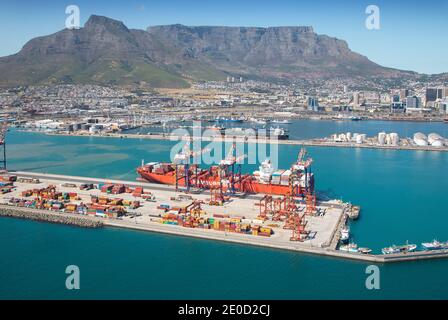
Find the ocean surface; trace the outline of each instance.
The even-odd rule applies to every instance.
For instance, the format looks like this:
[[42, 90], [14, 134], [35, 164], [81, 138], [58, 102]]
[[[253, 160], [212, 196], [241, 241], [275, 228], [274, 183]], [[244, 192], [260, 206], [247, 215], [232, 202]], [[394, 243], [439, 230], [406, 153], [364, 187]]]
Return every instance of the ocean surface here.
[[[330, 258], [203, 240], [109, 228], [94, 230], [3, 218], [0, 222], [0, 299], [10, 298], [115, 299], [216, 299], [441, 299], [448, 299], [448, 259], [379, 266], [381, 273], [381, 290], [369, 291], [365, 286], [367, 264]], [[314, 159], [316, 186], [321, 194], [351, 202], [362, 207], [361, 220], [350, 224], [355, 241], [361, 246], [372, 247], [377, 253], [383, 247], [394, 244], [415, 243], [437, 239], [448, 242], [448, 212], [446, 204], [448, 185], [448, 153], [431, 152], [309, 147], [308, 151]], [[176, 142], [132, 139], [51, 136], [10, 130], [8, 137], [8, 153], [9, 169], [132, 180], [136, 178], [135, 169], [142, 161], [169, 161], [171, 148]], [[340, 132], [359, 132], [375, 134], [383, 130], [410, 136], [417, 131], [427, 133], [436, 132], [447, 137], [448, 125], [439, 123], [376, 122], [342, 122]], [[301, 121], [290, 126], [290, 130], [304, 137], [321, 137], [340, 131], [335, 129], [340, 123], [312, 121]], [[65, 268], [69, 265], [78, 265], [81, 272], [81, 290], [75, 292], [65, 289]], [[296, 160], [300, 147], [281, 145], [279, 151], [280, 155], [279, 166], [285, 169]], [[252, 171], [256, 165], [244, 166], [245, 171]]]

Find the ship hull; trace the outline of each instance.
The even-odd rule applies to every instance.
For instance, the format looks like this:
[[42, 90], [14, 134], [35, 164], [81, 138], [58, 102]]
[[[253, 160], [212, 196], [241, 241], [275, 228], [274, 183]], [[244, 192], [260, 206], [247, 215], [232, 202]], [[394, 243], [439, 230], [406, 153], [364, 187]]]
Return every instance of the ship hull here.
[[[235, 189], [242, 191], [249, 193], [260, 194], [287, 195], [291, 190], [290, 186], [285, 185], [265, 184], [259, 183], [254, 180], [250, 180], [243, 183], [235, 183]], [[175, 185], [176, 181], [174, 173], [172, 174], [159, 174], [138, 170], [138, 174], [142, 177], [141, 178], [151, 183], [161, 184], [168, 185]], [[199, 180], [200, 188], [209, 189], [211, 185], [218, 185], [219, 181], [204, 180]], [[178, 186], [185, 186], [185, 179], [181, 178], [178, 182]], [[224, 185], [223, 189], [226, 191], [227, 187]], [[194, 179], [191, 180], [194, 182]]]

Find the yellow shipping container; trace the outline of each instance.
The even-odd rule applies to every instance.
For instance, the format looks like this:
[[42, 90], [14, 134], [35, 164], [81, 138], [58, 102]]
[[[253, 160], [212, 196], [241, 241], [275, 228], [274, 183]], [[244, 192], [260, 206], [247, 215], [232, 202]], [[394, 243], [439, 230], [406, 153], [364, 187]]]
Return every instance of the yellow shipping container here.
[[262, 228], [264, 227], [260, 228], [260, 232], [265, 233], [271, 234], [272, 230], [271, 228]]

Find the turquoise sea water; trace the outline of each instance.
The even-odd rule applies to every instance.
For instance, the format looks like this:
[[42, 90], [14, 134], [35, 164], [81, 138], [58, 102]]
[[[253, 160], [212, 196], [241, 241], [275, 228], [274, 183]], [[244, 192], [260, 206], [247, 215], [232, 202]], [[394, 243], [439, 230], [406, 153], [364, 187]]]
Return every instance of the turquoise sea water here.
[[[365, 290], [365, 269], [368, 264], [218, 242], [115, 229], [90, 230], [11, 219], [0, 219], [0, 298], [242, 298], [293, 299], [297, 298], [348, 299], [427, 298], [448, 299], [448, 260], [416, 262], [381, 266], [381, 291]], [[362, 206], [362, 218], [351, 226], [357, 244], [378, 250], [390, 244], [402, 244], [407, 240], [414, 243], [436, 239], [448, 241], [448, 213], [445, 202], [448, 183], [448, 153], [334, 148], [308, 148], [315, 161], [316, 185], [319, 191], [334, 198], [340, 198]], [[174, 142], [80, 137], [59, 137], [13, 131], [8, 136], [9, 169], [99, 177], [135, 179], [135, 168], [144, 159], [169, 160], [170, 149]], [[65, 290], [65, 267], [73, 263], [81, 268], [81, 290], [75, 293]], [[299, 146], [280, 146], [280, 167], [287, 168], [296, 158]], [[416, 125], [420, 127], [418, 131], [443, 133], [443, 124], [396, 123], [413, 131]], [[304, 123], [314, 127], [316, 122]]]

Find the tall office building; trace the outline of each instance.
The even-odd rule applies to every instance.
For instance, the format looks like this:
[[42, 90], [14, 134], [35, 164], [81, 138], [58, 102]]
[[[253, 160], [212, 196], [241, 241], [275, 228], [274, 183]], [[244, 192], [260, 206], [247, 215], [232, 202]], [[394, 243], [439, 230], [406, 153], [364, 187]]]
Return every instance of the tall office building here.
[[406, 99], [410, 94], [410, 90], [408, 89], [401, 89], [399, 92], [400, 101], [406, 101]]
[[360, 106], [361, 104], [361, 93], [357, 92], [356, 91], [353, 95], [353, 105], [356, 106]]
[[448, 87], [443, 87], [442, 90], [442, 99], [444, 99], [448, 97]]
[[308, 97], [307, 102], [308, 110], [313, 111], [318, 111], [319, 106], [318, 99], [312, 97]]
[[416, 96], [410, 96], [406, 98], [406, 108], [421, 108], [421, 98]]
[[442, 97], [443, 89], [437, 88], [426, 88], [425, 97], [426, 103], [433, 102], [437, 100], [438, 99], [442, 99]]

